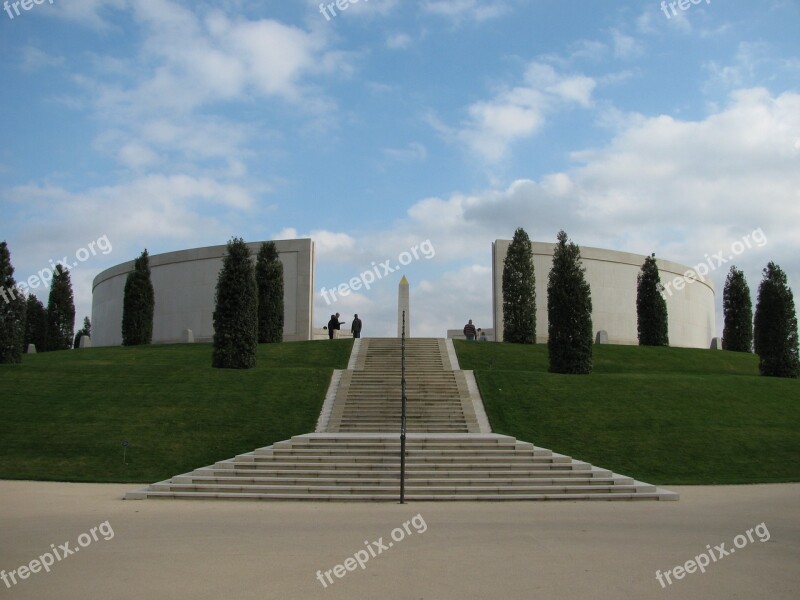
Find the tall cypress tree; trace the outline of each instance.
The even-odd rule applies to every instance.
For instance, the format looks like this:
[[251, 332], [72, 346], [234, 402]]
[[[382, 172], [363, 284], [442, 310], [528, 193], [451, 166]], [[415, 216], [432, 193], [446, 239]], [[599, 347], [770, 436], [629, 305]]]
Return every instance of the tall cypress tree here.
[[47, 333], [47, 348], [52, 351], [69, 349], [72, 347], [75, 316], [75, 311], [72, 287], [69, 272], [61, 264], [57, 264], [51, 286], [47, 309], [48, 324]]
[[0, 242], [0, 364], [18, 364], [22, 362], [23, 347], [26, 324], [26, 300], [24, 296], [16, 287], [16, 283], [13, 275], [14, 271], [6, 241]]
[[38, 353], [47, 351], [46, 345], [47, 325], [47, 313], [45, 308], [41, 301], [33, 294], [29, 294], [27, 300], [27, 312], [25, 334], [23, 348], [26, 353], [29, 344], [34, 344]]
[[724, 324], [722, 346], [724, 350], [739, 352], [752, 352], [753, 336], [753, 316], [751, 294], [744, 273], [733, 265], [727, 276], [723, 294]]
[[279, 255], [275, 243], [271, 241], [262, 244], [257, 255], [256, 268], [256, 277], [258, 292], [258, 343], [277, 343], [283, 341], [284, 315], [284, 286], [283, 265], [279, 259]]
[[258, 294], [253, 263], [250, 259], [250, 250], [241, 238], [233, 238], [227, 245], [227, 253], [223, 261], [223, 266], [219, 274], [216, 290], [215, 309], [213, 316], [214, 328], [212, 367], [217, 368], [244, 369], [255, 367], [258, 344]]
[[637, 277], [637, 325], [639, 344], [645, 346], [669, 346], [668, 331], [668, 316], [666, 302], [662, 294], [662, 287], [659, 272], [654, 253], [646, 258]]
[[798, 329], [793, 294], [788, 285], [786, 274], [774, 262], [770, 262], [763, 272], [763, 279], [759, 287], [754, 326], [754, 336], [755, 350], [760, 359], [759, 367], [762, 375], [779, 377], [796, 378], [800, 375], [800, 363], [798, 359]]
[[535, 280], [532, 245], [529, 237], [523, 228], [518, 228], [515, 232], [504, 261], [502, 280], [503, 306], [503, 342], [531, 344], [536, 342], [536, 313]]
[[122, 328], [123, 346], [149, 345], [152, 341], [154, 307], [155, 301], [149, 263], [149, 255], [146, 248], [134, 263], [134, 270], [127, 275], [124, 292]]
[[553, 256], [553, 264], [548, 281], [548, 340], [549, 370], [554, 373], [575, 374], [589, 374], [592, 370], [592, 354], [593, 350], [592, 327], [592, 311], [591, 290], [584, 277], [585, 270], [582, 266], [579, 247], [568, 239], [567, 234], [560, 230]]

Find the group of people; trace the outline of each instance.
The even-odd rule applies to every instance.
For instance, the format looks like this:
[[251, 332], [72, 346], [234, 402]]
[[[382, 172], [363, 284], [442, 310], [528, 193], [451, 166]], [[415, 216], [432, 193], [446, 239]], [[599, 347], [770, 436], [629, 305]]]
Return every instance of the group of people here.
[[480, 341], [488, 341], [486, 334], [480, 329], [476, 329], [471, 318], [468, 322], [464, 327], [463, 332], [465, 336], [468, 341], [473, 341], [477, 339]]
[[[339, 320], [341, 314], [337, 312], [338, 313], [332, 314], [327, 326], [329, 339], [334, 339], [334, 336], [339, 337], [337, 332], [341, 329], [341, 325], [345, 322]], [[351, 327], [351, 332], [354, 338], [361, 338], [362, 322], [358, 316], [358, 314], [354, 314], [354, 318]]]
[[[486, 334], [481, 329], [477, 329], [470, 318], [468, 322], [463, 328], [463, 332], [467, 340], [473, 341], [475, 340], [484, 341], [488, 341]], [[337, 333], [341, 328], [345, 321], [340, 321], [340, 313], [337, 312], [330, 317], [327, 327], [329, 339], [333, 339], [339, 335]], [[353, 338], [361, 338], [362, 322], [358, 315], [354, 313], [354, 318], [350, 330], [352, 334]]]

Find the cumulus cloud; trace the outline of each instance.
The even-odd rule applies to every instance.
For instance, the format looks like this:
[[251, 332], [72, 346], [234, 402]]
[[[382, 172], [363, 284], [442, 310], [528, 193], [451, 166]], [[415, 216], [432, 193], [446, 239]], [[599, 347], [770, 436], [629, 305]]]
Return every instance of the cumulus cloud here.
[[[787, 271], [794, 289], [800, 289], [800, 240], [796, 224], [800, 223], [800, 143], [800, 94], [788, 92], [774, 96], [760, 87], [734, 92], [725, 107], [701, 120], [681, 120], [666, 116], [626, 115], [613, 139], [603, 147], [573, 153], [574, 168], [545, 176], [538, 181], [520, 178], [504, 188], [421, 199], [408, 209], [407, 218], [390, 229], [356, 237], [355, 247], [369, 248], [373, 256], [391, 256], [413, 240], [430, 239], [436, 247], [436, 263], [441, 272], [434, 278], [412, 278], [412, 304], [419, 302], [424, 308], [414, 335], [444, 335], [445, 328], [461, 326], [452, 319], [471, 318], [487, 326], [491, 315], [491, 280], [486, 270], [491, 266], [491, 241], [511, 238], [515, 227], [523, 226], [536, 241], [554, 241], [557, 231], [563, 228], [579, 244], [659, 256], [692, 266], [721, 251], [728, 258], [732, 244], [760, 228], [769, 242], [762, 247], [753, 246], [710, 275], [717, 285], [718, 315], [721, 319], [721, 291], [731, 262], [744, 269], [755, 293], [763, 266], [773, 259]], [[394, 305], [395, 281], [380, 300]], [[394, 323], [392, 313], [387, 308], [385, 318]]]
[[548, 116], [560, 108], [574, 106], [588, 108], [592, 102], [592, 94], [596, 86], [595, 79], [582, 75], [561, 74], [551, 64], [535, 61], [528, 66], [522, 84], [502, 90], [491, 99], [474, 103], [467, 108], [469, 118], [457, 128], [451, 128], [432, 118], [432, 124], [446, 137], [456, 142], [464, 144], [474, 153], [489, 163], [496, 163], [505, 158], [511, 146], [515, 141], [535, 136], [544, 125]]

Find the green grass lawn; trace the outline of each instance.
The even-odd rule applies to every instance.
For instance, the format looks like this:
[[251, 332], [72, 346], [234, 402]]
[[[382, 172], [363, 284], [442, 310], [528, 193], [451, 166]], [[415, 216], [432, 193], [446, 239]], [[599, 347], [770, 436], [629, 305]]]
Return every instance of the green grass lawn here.
[[[0, 365], [0, 478], [94, 482], [154, 482], [299, 434], [313, 432], [334, 367], [346, 368], [353, 341], [303, 342], [259, 346], [257, 368], [248, 371], [211, 369], [211, 344], [86, 349], [25, 356], [22, 365]], [[123, 441], [128, 441], [127, 464], [123, 462]]]
[[594, 372], [586, 377], [548, 374], [547, 345], [516, 345], [455, 341], [461, 368], [474, 370], [493, 430], [655, 484], [722, 484], [800, 481], [800, 381], [760, 377], [757, 356], [720, 351], [604, 345], [594, 347]]

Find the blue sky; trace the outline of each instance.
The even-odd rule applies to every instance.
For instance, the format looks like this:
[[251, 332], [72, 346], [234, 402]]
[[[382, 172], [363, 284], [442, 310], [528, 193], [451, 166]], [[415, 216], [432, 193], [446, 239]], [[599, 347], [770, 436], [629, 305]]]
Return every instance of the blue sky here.
[[[393, 335], [397, 285], [403, 273], [410, 279], [414, 335], [441, 335], [472, 317], [479, 326], [491, 326], [491, 242], [523, 226], [535, 241], [552, 241], [562, 227], [580, 245], [647, 253], [693, 266], [759, 228], [769, 242], [736, 256], [755, 295], [764, 265], [772, 259], [785, 269], [796, 292], [800, 282], [800, 4], [795, 0], [688, 2], [665, 15], [658, 0], [605, 2], [557, 0], [363, 0], [327, 19], [311, 1], [47, 0], [19, 14], [0, 12], [0, 109], [0, 174], [1, 238], [8, 241], [18, 281], [106, 236], [114, 250], [89, 256], [73, 270], [78, 324], [91, 310], [91, 279], [103, 269], [135, 257], [145, 246], [152, 254], [225, 242], [234, 235], [253, 241], [310, 235], [317, 243], [315, 323], [321, 327], [332, 310], [365, 317], [365, 335]], [[319, 293], [429, 240], [436, 256], [419, 260], [329, 307]], [[727, 265], [712, 273], [720, 301]], [[46, 288], [34, 290], [46, 303]]]

